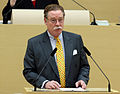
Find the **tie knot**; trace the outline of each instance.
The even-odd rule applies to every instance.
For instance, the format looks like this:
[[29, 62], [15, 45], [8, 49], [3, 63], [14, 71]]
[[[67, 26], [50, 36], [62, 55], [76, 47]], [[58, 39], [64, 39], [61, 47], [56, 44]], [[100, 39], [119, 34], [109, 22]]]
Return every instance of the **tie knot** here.
[[55, 38], [58, 42], [59, 40], [60, 42], [59, 37], [56, 37]]

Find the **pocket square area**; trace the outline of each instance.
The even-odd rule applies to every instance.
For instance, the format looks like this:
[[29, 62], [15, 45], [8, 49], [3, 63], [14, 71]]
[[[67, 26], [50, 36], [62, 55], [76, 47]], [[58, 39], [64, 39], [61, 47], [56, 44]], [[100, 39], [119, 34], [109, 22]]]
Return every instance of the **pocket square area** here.
[[76, 55], [77, 54], [77, 50], [75, 50], [77, 49], [73, 50], [73, 55]]

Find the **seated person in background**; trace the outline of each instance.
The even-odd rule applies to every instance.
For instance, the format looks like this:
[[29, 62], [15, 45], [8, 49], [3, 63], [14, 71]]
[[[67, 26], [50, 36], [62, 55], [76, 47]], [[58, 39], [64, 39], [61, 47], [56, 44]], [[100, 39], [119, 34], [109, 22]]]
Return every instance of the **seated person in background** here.
[[[83, 44], [84, 46], [82, 39], [80, 35], [74, 34], [69, 32], [63, 31], [65, 14], [64, 11], [63, 7], [60, 6], [55, 4], [51, 4], [46, 7], [44, 11], [44, 21], [47, 27], [47, 30], [43, 33], [39, 35], [28, 40], [28, 44], [25, 57], [24, 58], [24, 68], [23, 72], [24, 76], [29, 83], [39, 88], [55, 89], [64, 88], [80, 87], [84, 89], [85, 89], [89, 79], [89, 73], [90, 67], [85, 53], [83, 49]], [[49, 59], [49, 63], [48, 64], [47, 61], [50, 56], [51, 51], [56, 48], [57, 48], [56, 54], [52, 57]], [[45, 64], [47, 63], [46, 67], [44, 68]], [[41, 69], [45, 68], [43, 70]], [[39, 74], [40, 72], [40, 76]]]
[[[8, 0], [8, 2], [6, 6], [4, 8], [2, 12], [3, 18], [3, 19], [7, 20], [7, 21], [11, 19], [11, 13], [12, 11], [11, 10], [12, 8], [17, 9], [44, 9], [47, 5], [52, 4], [58, 4], [59, 6], [59, 4], [58, 0]], [[9, 10], [9, 14], [8, 12]]]

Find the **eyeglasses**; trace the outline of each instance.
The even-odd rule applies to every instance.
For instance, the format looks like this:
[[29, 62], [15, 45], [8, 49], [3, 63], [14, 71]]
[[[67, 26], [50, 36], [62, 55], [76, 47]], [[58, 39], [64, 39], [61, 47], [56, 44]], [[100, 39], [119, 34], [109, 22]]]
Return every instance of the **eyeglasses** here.
[[51, 23], [56, 24], [58, 20], [59, 23], [63, 23], [64, 19], [65, 18], [61, 18], [59, 19], [46, 19], [49, 20]]

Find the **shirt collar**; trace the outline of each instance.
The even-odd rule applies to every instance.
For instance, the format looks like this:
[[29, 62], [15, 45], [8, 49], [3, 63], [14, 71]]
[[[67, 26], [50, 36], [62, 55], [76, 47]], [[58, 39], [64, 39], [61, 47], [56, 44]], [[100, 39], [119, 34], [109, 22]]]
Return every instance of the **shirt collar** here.
[[[55, 40], [55, 39], [47, 30], [48, 35], [50, 39]], [[62, 38], [62, 33], [58, 36], [61, 41]]]

